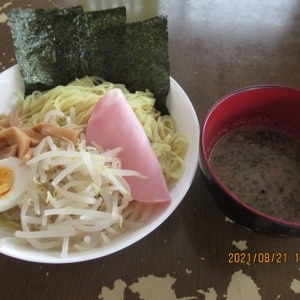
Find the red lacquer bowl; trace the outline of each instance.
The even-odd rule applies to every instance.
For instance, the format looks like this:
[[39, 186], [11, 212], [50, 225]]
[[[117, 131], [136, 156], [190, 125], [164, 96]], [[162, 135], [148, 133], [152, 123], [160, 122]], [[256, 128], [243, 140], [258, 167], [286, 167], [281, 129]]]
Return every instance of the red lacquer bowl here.
[[212, 150], [217, 141], [226, 133], [235, 128], [249, 125], [266, 126], [286, 131], [300, 139], [300, 90], [288, 87], [274, 86], [250, 86], [236, 91], [220, 99], [209, 111], [202, 124], [200, 142], [200, 166], [209, 188], [217, 204], [226, 215], [235, 222], [262, 234], [281, 236], [300, 236], [300, 223], [280, 219], [266, 214], [253, 208], [228, 190], [213, 170], [210, 164], [209, 159]]

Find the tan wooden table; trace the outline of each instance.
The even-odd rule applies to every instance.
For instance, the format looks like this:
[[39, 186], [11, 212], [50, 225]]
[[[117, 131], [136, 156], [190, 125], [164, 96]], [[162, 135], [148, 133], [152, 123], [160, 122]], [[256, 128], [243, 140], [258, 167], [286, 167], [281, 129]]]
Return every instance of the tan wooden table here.
[[[149, 300], [184, 299], [225, 299], [230, 300], [255, 299], [300, 299], [300, 240], [272, 238], [259, 235], [228, 221], [215, 205], [208, 191], [198, 168], [194, 181], [184, 200], [172, 215], [160, 227], [145, 238], [128, 248], [107, 257], [81, 263], [62, 265], [51, 265], [26, 262], [0, 255], [0, 299], [84, 299], [145, 299]], [[86, 10], [93, 10], [126, 5], [130, 21], [142, 19], [161, 14], [168, 14], [171, 74], [189, 96], [201, 121], [211, 106], [222, 96], [238, 88], [250, 85], [272, 83], [300, 87], [300, 2], [295, 0], [250, 1], [238, 0], [211, 1], [207, 0], [166, 0], [162, 1], [140, 0], [95, 0], [87, 1], [65, 0], [0, 0], [0, 72], [16, 64], [11, 38], [6, 19], [7, 13], [14, 7], [32, 7], [49, 8], [82, 4]], [[249, 253], [283, 253], [287, 258], [287, 262], [269, 263], [265, 261], [244, 263], [229, 263], [229, 253], [238, 253], [242, 251]]]

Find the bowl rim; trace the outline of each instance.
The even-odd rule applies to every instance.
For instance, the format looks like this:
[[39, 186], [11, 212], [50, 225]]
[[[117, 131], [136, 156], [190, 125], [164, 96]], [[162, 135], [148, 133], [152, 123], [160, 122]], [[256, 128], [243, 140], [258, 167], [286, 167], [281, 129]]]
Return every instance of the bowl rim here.
[[[283, 85], [271, 84], [261, 84], [259, 85], [252, 85], [240, 88], [233, 91], [220, 98], [218, 101], [213, 104], [204, 118], [201, 124], [200, 141], [200, 151], [202, 158], [202, 160], [209, 174], [215, 182], [226, 194], [228, 196], [239, 205], [252, 213], [268, 220], [271, 222], [284, 226], [296, 228], [300, 228], [300, 221], [296, 222], [283, 219], [273, 216], [256, 209], [245, 202], [229, 190], [228, 188], [221, 180], [214, 171], [211, 166], [209, 162], [209, 157], [207, 156], [204, 138], [204, 134], [208, 123], [214, 111], [221, 106], [225, 102], [230, 101], [232, 96], [246, 92], [254, 90], [264, 90], [277, 89], [299, 93], [299, 103], [300, 101], [300, 89], [293, 87]], [[201, 169], [204, 167], [200, 165]], [[220, 137], [216, 139], [218, 141]]]

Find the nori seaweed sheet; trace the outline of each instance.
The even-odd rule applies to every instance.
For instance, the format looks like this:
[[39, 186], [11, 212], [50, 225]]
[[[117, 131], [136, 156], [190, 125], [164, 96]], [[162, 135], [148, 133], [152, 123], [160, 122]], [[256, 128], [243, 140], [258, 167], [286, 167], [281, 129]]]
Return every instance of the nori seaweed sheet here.
[[115, 83], [121, 83], [126, 84], [126, 82], [122, 79], [127, 78], [126, 52], [125, 36], [126, 32], [126, 24], [121, 26], [110, 29], [107, 33], [103, 35], [102, 41], [108, 45], [105, 49], [104, 58], [105, 56], [105, 77], [104, 75], [105, 80]]
[[20, 10], [12, 10], [9, 15], [9, 21], [15, 49], [15, 55], [19, 65], [20, 71], [24, 79], [26, 90], [44, 89], [55, 84], [53, 74], [56, 68], [55, 40], [53, 38], [53, 30], [49, 24], [45, 11], [41, 9], [30, 9]]
[[113, 40], [113, 34], [109, 29], [122, 24], [126, 24], [126, 8], [122, 7], [93, 12], [88, 12], [84, 13], [81, 6], [53, 9], [48, 11], [40, 9], [15, 9], [10, 12], [8, 16], [15, 49], [15, 54], [19, 65], [20, 71], [23, 76], [27, 95], [35, 90], [44, 90], [49, 89], [58, 85], [63, 85], [77, 78], [80, 78], [86, 75], [96, 75], [104, 78], [106, 74], [106, 49], [110, 40]]
[[15, 53], [24, 81], [27, 95], [35, 90], [45, 90], [59, 85], [63, 85], [75, 79], [88, 75], [98, 76], [108, 81], [125, 84], [130, 91], [151, 89], [157, 100], [155, 106], [164, 114], [168, 113], [165, 102], [170, 86], [170, 73], [168, 55], [168, 41], [167, 16], [158, 16], [147, 20], [130, 23], [126, 23], [126, 7], [121, 7], [97, 11], [84, 12], [81, 5], [67, 8], [59, 8], [45, 11], [41, 9], [13, 9], [8, 16], [15, 48]]
[[85, 47], [82, 43], [84, 41], [86, 30], [83, 23], [83, 10], [81, 6], [75, 6], [77, 7], [65, 8], [59, 8], [51, 10], [46, 13], [46, 18], [48, 19], [49, 29], [53, 33], [53, 37], [55, 45], [55, 72], [53, 76], [55, 79], [55, 85], [61, 84], [65, 84], [73, 80], [74, 80], [74, 75], [81, 77], [85, 75], [81, 63]]
[[168, 110], [166, 106], [166, 98], [169, 92], [170, 86], [170, 71], [168, 49], [168, 38], [167, 17], [162, 15], [145, 20], [129, 23], [123, 26], [115, 27], [111, 34], [111, 41], [109, 35], [104, 35], [110, 46], [106, 47], [107, 51], [105, 55], [105, 59], [106, 65], [104, 78], [109, 81], [116, 83], [121, 83], [125, 84], [129, 91], [134, 92], [138, 90], [143, 91], [149, 88], [156, 98], [155, 106], [163, 114], [169, 114]]
[[168, 51], [168, 41], [167, 20], [167, 16], [158, 16], [142, 21], [138, 21], [127, 25], [125, 41], [126, 45], [126, 62], [127, 68], [126, 77], [124, 81], [127, 87], [130, 91], [150, 89], [154, 94], [157, 100], [156, 103], [156, 108], [160, 110], [163, 113], [167, 113], [167, 109], [165, 105], [165, 100], [168, 94], [170, 87], [170, 71]]
[[119, 34], [125, 31], [122, 30], [117, 31], [120, 26], [126, 24], [126, 7], [119, 7], [117, 8], [109, 9], [97, 11], [87, 12], [84, 15], [87, 37], [86, 35], [85, 50], [85, 61], [82, 61], [85, 75], [98, 76], [107, 79], [109, 77], [109, 72], [107, 58], [107, 52], [112, 53], [117, 52], [117, 49], [112, 49], [112, 43], [118, 47]]

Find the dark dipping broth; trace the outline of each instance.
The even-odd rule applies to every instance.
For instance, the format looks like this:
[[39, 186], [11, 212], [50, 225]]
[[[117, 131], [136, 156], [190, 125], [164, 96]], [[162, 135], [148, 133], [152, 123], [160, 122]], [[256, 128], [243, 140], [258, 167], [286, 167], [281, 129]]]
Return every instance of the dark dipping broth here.
[[296, 222], [300, 222], [300, 141], [288, 134], [282, 131], [265, 127], [245, 127], [232, 130], [224, 135], [216, 144], [213, 148], [210, 157], [210, 163], [215, 173], [222, 182], [226, 185], [228, 189], [246, 203], [260, 211], [275, 217], [286, 220]]

